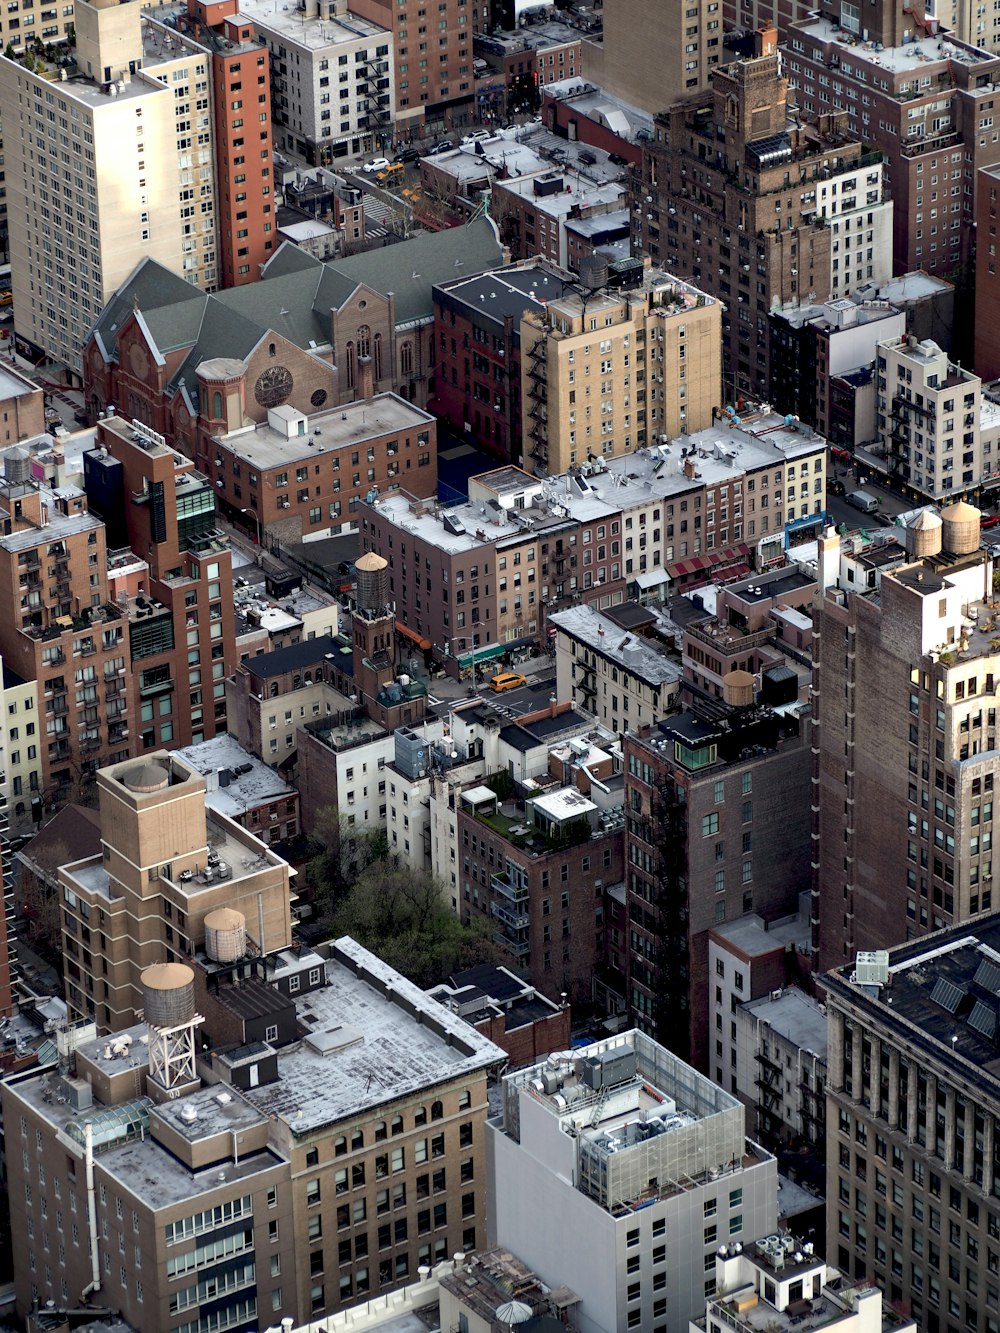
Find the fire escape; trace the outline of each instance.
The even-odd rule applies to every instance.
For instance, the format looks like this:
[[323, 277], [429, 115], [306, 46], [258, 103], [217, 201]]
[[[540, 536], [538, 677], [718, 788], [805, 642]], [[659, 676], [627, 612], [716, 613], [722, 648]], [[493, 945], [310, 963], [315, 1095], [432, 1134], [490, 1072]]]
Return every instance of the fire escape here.
[[359, 126], [373, 131], [380, 144], [391, 137], [392, 122], [388, 70], [388, 62], [384, 59], [369, 58], [364, 65], [364, 77], [359, 76], [357, 87], [358, 96], [364, 103], [366, 115], [359, 120]]
[[528, 374], [530, 385], [529, 393], [530, 405], [528, 415], [531, 425], [528, 433], [530, 442], [529, 455], [541, 469], [547, 470], [549, 456], [548, 445], [547, 392], [547, 341], [544, 336], [535, 341], [530, 350]]
[[780, 1139], [782, 1090], [782, 1070], [780, 1062], [763, 1053], [763, 1049], [758, 1049], [755, 1057], [759, 1070], [755, 1083], [758, 1089], [758, 1130], [765, 1145], [775, 1143]]
[[932, 439], [935, 428], [935, 408], [921, 406], [901, 395], [893, 397], [890, 418], [891, 425], [887, 453], [887, 464], [890, 474], [906, 481], [911, 475], [910, 465], [912, 446], [911, 428], [915, 425], [920, 429], [926, 428]]

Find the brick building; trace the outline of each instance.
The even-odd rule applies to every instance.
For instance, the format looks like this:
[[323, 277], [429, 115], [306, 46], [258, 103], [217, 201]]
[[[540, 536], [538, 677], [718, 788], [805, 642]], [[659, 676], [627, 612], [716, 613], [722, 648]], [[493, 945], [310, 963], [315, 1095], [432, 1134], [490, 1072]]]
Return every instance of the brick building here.
[[770, 310], [813, 294], [824, 300], [839, 297], [868, 279], [888, 278], [892, 270], [890, 235], [893, 206], [885, 198], [882, 156], [864, 151], [861, 128], [848, 127], [847, 112], [822, 110], [814, 124], [788, 120], [789, 82], [773, 29], [757, 33], [754, 55], [712, 72], [710, 94], [678, 101], [656, 119], [655, 137], [644, 145], [641, 171], [632, 177], [633, 247], [670, 271], [683, 273], [724, 304], [723, 349], [726, 383], [763, 401], [769, 392]]
[[277, 247], [271, 128], [271, 76], [269, 52], [252, 19], [234, 0], [188, 0], [187, 14], [177, 16], [176, 29], [190, 34], [210, 52], [213, 121], [217, 180], [217, 207], [219, 278], [224, 288], [258, 281], [261, 268]]
[[43, 389], [29, 380], [12, 367], [4, 366], [0, 372], [0, 432], [4, 445], [35, 437], [43, 433], [46, 428]]
[[963, 268], [972, 258], [980, 169], [1000, 163], [1000, 138], [994, 139], [994, 85], [1000, 76], [1000, 57], [949, 36], [935, 16], [928, 25], [901, 0], [878, 0], [865, 11], [863, 22], [844, 13], [844, 26], [826, 14], [805, 17], [783, 33], [787, 46], [786, 71], [796, 90], [797, 103], [806, 117], [824, 116], [831, 105], [841, 109], [849, 136], [874, 145], [883, 154], [892, 189], [892, 261], [895, 274], [921, 269], [954, 280], [963, 277]]
[[445, 508], [400, 492], [376, 500], [362, 509], [361, 540], [365, 550], [377, 552], [388, 560], [389, 595], [395, 604], [398, 622], [421, 650], [462, 669], [486, 665], [512, 649], [536, 643], [543, 632], [546, 611], [568, 603], [576, 595], [605, 607], [624, 598], [621, 555], [621, 515], [614, 502], [591, 502], [584, 517], [574, 518], [555, 491], [515, 467], [505, 467], [469, 480], [469, 503]]
[[[269, 539], [288, 542], [357, 530], [359, 505], [368, 495], [389, 493], [405, 485], [432, 494], [437, 486], [436, 418], [391, 393], [383, 393], [337, 408], [302, 413], [286, 404], [268, 409], [266, 419], [249, 429], [244, 425], [199, 440], [197, 461], [211, 481], [222, 504], [234, 515], [248, 509]], [[205, 399], [222, 394], [222, 412], [209, 405], [208, 420], [240, 421], [242, 384], [218, 373], [223, 369], [213, 362], [198, 369]]]
[[566, 229], [571, 220], [596, 217], [621, 210], [627, 203], [624, 187], [612, 182], [594, 182], [575, 172], [572, 176], [558, 167], [530, 177], [495, 178], [492, 185], [492, 214], [496, 219], [501, 239], [515, 261], [540, 256], [565, 269], [569, 267], [569, 246]]
[[572, 292], [547, 302], [542, 313], [526, 312], [521, 321], [522, 362], [521, 406], [527, 461], [540, 474], [560, 474], [574, 465], [629, 453], [710, 426], [720, 402], [722, 305], [699, 289], [655, 268], [635, 271], [621, 289], [609, 285], [598, 291]]
[[811, 758], [798, 717], [753, 705], [753, 679], [747, 672], [734, 672], [728, 678], [727, 701], [695, 701], [688, 710], [626, 739], [627, 889], [631, 933], [626, 965], [628, 1013], [642, 1030], [660, 1034], [673, 1051], [704, 1069], [714, 1068], [713, 1053], [722, 1036], [708, 1028], [708, 954], [711, 929], [742, 915], [783, 916], [796, 909], [799, 893], [809, 885], [808, 833], [810, 814], [804, 791]]
[[512, 1069], [535, 1063], [551, 1052], [568, 1050], [571, 1044], [571, 1010], [567, 1003], [555, 1004], [506, 967], [482, 964], [450, 976], [447, 981], [431, 989], [428, 994], [462, 1018], [506, 1052]]
[[522, 462], [521, 363], [521, 319], [529, 309], [541, 315], [545, 302], [561, 295], [566, 283], [547, 262], [535, 259], [474, 277], [460, 277], [434, 287], [436, 358], [434, 409], [439, 415], [445, 417], [456, 431], [468, 428], [482, 448], [520, 466]]
[[[99, 448], [84, 455], [85, 480], [93, 502], [121, 547], [130, 548], [111, 571], [116, 600], [125, 610], [129, 624], [131, 719], [136, 748], [196, 744], [226, 730], [225, 681], [236, 661], [231, 552], [216, 531], [216, 495], [209, 480], [149, 429], [116, 416], [101, 420], [98, 431]], [[144, 553], [144, 559], [132, 559], [131, 551]]]
[[268, 845], [283, 843], [297, 836], [301, 828], [299, 792], [285, 782], [277, 771], [243, 748], [227, 734], [176, 750], [177, 757], [205, 779], [207, 809], [223, 813]]
[[497, 942], [533, 986], [554, 1000], [565, 993], [574, 1004], [592, 999], [593, 973], [602, 953], [604, 885], [619, 881], [623, 873], [623, 845], [621, 823], [612, 807], [604, 810], [574, 787], [552, 786], [544, 793], [526, 801], [523, 820], [504, 813], [499, 800], [488, 787], [477, 786], [463, 792], [457, 804], [457, 836], [460, 882], [460, 913], [464, 922], [483, 920], [493, 924]]
[[976, 233], [978, 240], [975, 257], [975, 319], [973, 356], [975, 372], [986, 382], [1000, 377], [1000, 283], [997, 254], [998, 202], [1000, 198], [1000, 164], [979, 171], [976, 204]]

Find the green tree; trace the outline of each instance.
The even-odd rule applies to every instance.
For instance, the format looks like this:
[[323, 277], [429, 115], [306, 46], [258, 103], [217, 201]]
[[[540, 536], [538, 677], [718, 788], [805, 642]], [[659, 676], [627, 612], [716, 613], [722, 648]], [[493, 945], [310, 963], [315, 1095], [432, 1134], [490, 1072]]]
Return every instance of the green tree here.
[[416, 984], [426, 988], [446, 978], [450, 973], [484, 962], [498, 963], [502, 957], [485, 924], [465, 926], [450, 909], [442, 887], [429, 875], [396, 866], [386, 860], [372, 861], [359, 875], [333, 916], [333, 936], [350, 935]]
[[315, 891], [315, 909], [321, 920], [329, 919], [367, 867], [388, 857], [388, 840], [385, 828], [362, 829], [348, 822], [348, 817], [340, 813], [337, 807], [331, 806], [319, 811], [313, 833], [313, 839], [318, 849], [308, 868], [308, 879]]

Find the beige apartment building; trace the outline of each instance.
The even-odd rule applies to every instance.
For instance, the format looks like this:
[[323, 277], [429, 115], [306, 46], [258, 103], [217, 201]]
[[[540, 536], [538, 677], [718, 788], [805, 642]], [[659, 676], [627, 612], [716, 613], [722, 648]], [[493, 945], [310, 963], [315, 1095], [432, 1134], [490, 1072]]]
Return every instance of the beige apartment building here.
[[23, 55], [0, 56], [0, 115], [4, 129], [6, 182], [14, 299], [20, 335], [79, 375], [82, 341], [111, 296], [143, 258], [150, 255], [194, 283], [210, 289], [216, 285], [216, 190], [211, 118], [210, 53], [179, 33], [143, 19], [139, 0], [118, 4], [79, 0], [75, 7], [75, 43], [66, 50], [72, 63], [67, 68], [35, 53], [31, 69]]
[[185, 958], [205, 941], [205, 916], [222, 906], [243, 911], [249, 934], [261, 954], [291, 945], [290, 866], [234, 820], [205, 807], [206, 781], [193, 767], [161, 750], [105, 768], [97, 774], [103, 854], [59, 867], [64, 900], [63, 947], [66, 960], [66, 1000], [74, 1017], [92, 1017], [104, 1031], [118, 1032], [132, 1025], [143, 1008], [141, 972], [151, 964]]
[[601, 290], [586, 298], [574, 293], [549, 302], [544, 311], [525, 314], [520, 327], [522, 366], [521, 395], [525, 461], [539, 474], [554, 475], [598, 457], [614, 457], [711, 426], [721, 393], [722, 308], [718, 300], [665, 272], [647, 272], [638, 288], [620, 292]]

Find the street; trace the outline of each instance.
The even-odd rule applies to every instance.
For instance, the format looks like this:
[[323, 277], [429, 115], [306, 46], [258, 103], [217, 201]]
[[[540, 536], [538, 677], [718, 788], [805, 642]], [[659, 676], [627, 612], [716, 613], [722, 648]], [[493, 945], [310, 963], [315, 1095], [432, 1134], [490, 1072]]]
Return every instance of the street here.
[[863, 482], [857, 481], [852, 470], [838, 463], [830, 468], [830, 475], [843, 482], [847, 494], [854, 490], [863, 490], [875, 496], [880, 502], [879, 514], [865, 515], [848, 503], [845, 496], [835, 496], [828, 493], [826, 497], [826, 509], [835, 525], [845, 524], [849, 529], [870, 528], [889, 525], [884, 520], [891, 522], [896, 515], [917, 507], [917, 501], [899, 496], [869, 474], [861, 473], [868, 478]]

